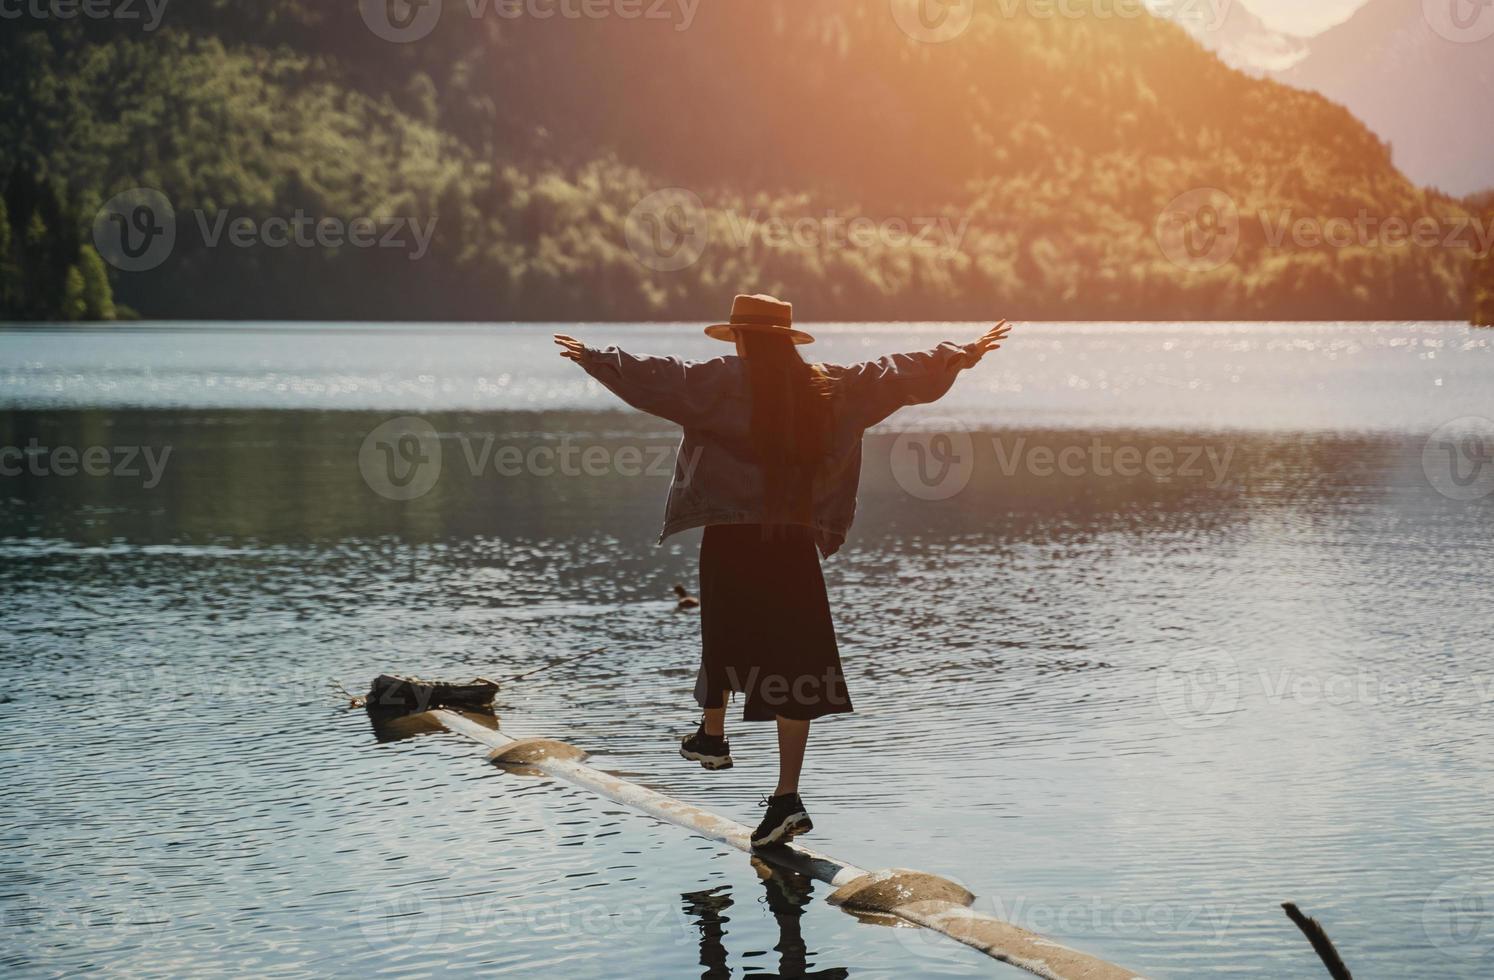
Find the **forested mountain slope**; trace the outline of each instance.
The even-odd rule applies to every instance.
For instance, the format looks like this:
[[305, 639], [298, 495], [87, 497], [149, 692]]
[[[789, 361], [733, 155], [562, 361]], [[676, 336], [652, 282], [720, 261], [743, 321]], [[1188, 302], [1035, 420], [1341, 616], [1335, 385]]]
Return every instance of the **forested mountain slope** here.
[[[116, 296], [145, 315], [184, 317], [591, 319], [712, 317], [737, 289], [780, 291], [810, 318], [1463, 318], [1468, 312], [1470, 249], [1450, 244], [1390, 247], [1375, 238], [1328, 243], [1281, 232], [1298, 221], [1431, 220], [1449, 231], [1467, 216], [1458, 201], [1413, 187], [1392, 165], [1385, 145], [1344, 109], [1314, 95], [1232, 71], [1173, 24], [1148, 18], [1034, 18], [985, 2], [958, 35], [936, 44], [914, 37], [886, 3], [835, 0], [669, 5], [670, 17], [505, 18], [477, 0], [446, 2], [430, 34], [400, 43], [379, 35], [354, 5], [268, 0], [249, 9], [222, 1], [171, 9], [152, 33], [106, 21], [20, 22], [0, 38], [0, 176], [34, 178], [56, 195], [78, 253], [88, 253], [96, 211], [120, 190], [158, 189], [174, 209], [175, 245], [155, 268], [110, 272]], [[403, 219], [432, 232], [426, 248], [407, 233], [402, 247], [235, 245], [211, 232], [233, 218], [295, 218]], [[14, 262], [93, 264], [62, 245], [31, 252], [13, 214], [7, 249]]]

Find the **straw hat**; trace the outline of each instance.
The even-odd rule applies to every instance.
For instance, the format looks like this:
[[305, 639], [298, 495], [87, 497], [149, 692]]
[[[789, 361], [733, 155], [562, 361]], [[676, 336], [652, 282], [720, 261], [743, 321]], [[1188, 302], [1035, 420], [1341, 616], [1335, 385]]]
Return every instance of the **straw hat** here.
[[780, 334], [789, 338], [796, 344], [811, 344], [814, 338], [809, 334], [792, 328], [792, 304], [767, 295], [737, 295], [734, 299], [729, 323], [710, 325], [704, 330], [709, 337], [728, 342], [735, 342], [737, 331], [753, 331]]

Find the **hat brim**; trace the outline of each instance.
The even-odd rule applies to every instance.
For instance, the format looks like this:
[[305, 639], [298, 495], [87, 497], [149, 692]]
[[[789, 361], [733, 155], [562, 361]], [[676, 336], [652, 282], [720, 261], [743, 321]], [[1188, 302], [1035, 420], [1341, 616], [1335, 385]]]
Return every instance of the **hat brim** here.
[[705, 333], [714, 339], [734, 343], [736, 339], [736, 332], [743, 331], [770, 332], [774, 334], [786, 336], [799, 345], [814, 343], [813, 335], [794, 329], [767, 325], [745, 324], [715, 324], [705, 328]]

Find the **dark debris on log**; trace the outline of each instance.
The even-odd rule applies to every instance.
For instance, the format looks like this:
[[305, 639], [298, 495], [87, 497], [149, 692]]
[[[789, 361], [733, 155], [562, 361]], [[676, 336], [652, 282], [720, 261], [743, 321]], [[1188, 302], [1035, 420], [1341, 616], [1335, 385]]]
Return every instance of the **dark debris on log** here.
[[400, 713], [419, 712], [438, 707], [463, 708], [489, 712], [499, 687], [498, 682], [479, 677], [465, 682], [451, 682], [394, 675], [379, 675], [373, 682], [364, 703], [370, 713]]

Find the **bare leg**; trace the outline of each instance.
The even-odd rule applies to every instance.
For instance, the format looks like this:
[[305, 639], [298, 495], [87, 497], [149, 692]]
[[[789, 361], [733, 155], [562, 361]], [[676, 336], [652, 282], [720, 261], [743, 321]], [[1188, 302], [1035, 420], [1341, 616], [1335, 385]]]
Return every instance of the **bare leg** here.
[[703, 727], [706, 734], [713, 736], [724, 736], [724, 721], [727, 707], [723, 704], [720, 708], [703, 708]]
[[789, 793], [797, 793], [809, 733], [810, 721], [790, 719], [778, 715], [777, 727], [779, 750], [779, 781], [773, 795], [779, 796]]

